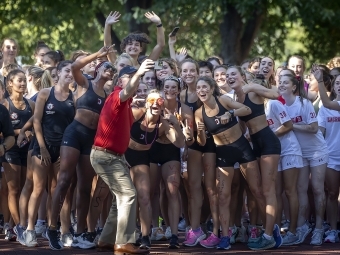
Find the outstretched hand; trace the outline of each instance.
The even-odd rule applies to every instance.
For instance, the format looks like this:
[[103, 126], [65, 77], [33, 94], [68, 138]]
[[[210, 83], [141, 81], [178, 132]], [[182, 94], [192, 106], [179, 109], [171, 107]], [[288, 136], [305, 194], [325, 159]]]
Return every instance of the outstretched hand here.
[[105, 24], [110, 25], [114, 24], [115, 23], [119, 22], [119, 19], [121, 15], [119, 12], [115, 11], [113, 12], [111, 11], [107, 18], [106, 17], [106, 21]]
[[146, 14], [145, 12], [145, 17], [151, 21], [152, 22], [158, 25], [161, 24], [161, 19], [153, 12], [147, 12]]
[[179, 53], [176, 53], [176, 59], [178, 63], [182, 62], [187, 56], [187, 49], [184, 47], [181, 48]]

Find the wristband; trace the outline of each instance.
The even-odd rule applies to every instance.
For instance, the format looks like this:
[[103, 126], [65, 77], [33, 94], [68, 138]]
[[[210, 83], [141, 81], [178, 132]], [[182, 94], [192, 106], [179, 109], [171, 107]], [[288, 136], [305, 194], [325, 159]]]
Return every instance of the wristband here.
[[162, 23], [158, 25], [155, 27], [159, 27], [157, 28], [162, 27]]
[[234, 116], [234, 110], [230, 110], [228, 111], [231, 116], [232, 119]]

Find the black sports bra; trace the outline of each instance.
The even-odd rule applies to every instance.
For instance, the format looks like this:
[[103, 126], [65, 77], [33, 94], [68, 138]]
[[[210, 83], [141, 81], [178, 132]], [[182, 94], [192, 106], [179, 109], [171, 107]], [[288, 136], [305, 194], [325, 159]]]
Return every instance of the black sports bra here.
[[245, 99], [243, 103], [245, 105], [249, 107], [252, 111], [252, 113], [246, 116], [239, 116], [239, 120], [240, 119], [245, 122], [246, 122], [256, 117], [263, 115], [265, 115], [264, 104], [256, 104], [252, 102], [249, 98], [248, 94], [246, 94]]
[[160, 120], [160, 117], [158, 120], [156, 126], [153, 131], [149, 132], [142, 130], [140, 126], [145, 117], [146, 113], [144, 113], [140, 119], [138, 121], [134, 122], [131, 128], [130, 134], [130, 138], [134, 141], [140, 144], [147, 145], [151, 145], [158, 137], [158, 132]]
[[82, 96], [77, 99], [76, 104], [76, 109], [86, 109], [94, 112], [98, 114], [100, 114], [101, 111], [104, 105], [106, 98], [106, 92], [105, 94], [105, 98], [97, 95], [94, 91], [92, 82], [89, 79], [89, 86], [87, 90]]
[[217, 115], [213, 117], [208, 117], [205, 111], [204, 105], [203, 104], [202, 110], [202, 114], [204, 123], [207, 129], [211, 134], [215, 135], [224, 131], [232, 127], [238, 123], [237, 118], [235, 117], [231, 118], [229, 122], [225, 124], [221, 124], [220, 118], [216, 117], [222, 115], [226, 112], [228, 111], [219, 101], [217, 97], [215, 97], [215, 99], [219, 109], [219, 111]]
[[192, 103], [189, 103], [188, 100], [188, 89], [186, 89], [185, 96], [185, 104], [190, 107], [194, 114], [195, 112], [198, 108], [199, 108], [197, 104], [197, 101]]

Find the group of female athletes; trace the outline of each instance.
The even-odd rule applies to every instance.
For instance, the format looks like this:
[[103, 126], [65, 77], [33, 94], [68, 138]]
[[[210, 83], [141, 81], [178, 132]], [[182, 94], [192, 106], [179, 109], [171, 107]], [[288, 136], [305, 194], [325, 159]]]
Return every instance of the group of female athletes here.
[[[331, 71], [326, 65], [314, 65], [307, 80], [304, 74], [306, 67], [302, 56], [291, 56], [286, 65], [275, 68], [275, 61], [267, 56], [246, 61], [240, 66], [224, 64], [216, 56], [200, 62], [186, 56], [185, 50], [175, 54], [176, 35], [169, 34], [170, 58], [160, 58], [165, 42], [164, 29], [160, 18], [151, 11], [144, 16], [153, 23], [157, 32], [157, 43], [148, 56], [140, 56], [144, 46], [151, 42], [144, 33], [131, 33], [123, 39], [120, 46], [123, 53], [119, 56], [111, 49], [111, 26], [119, 21], [120, 13], [114, 12], [107, 17], [104, 33], [104, 47], [92, 54], [79, 50], [73, 54], [71, 60], [65, 60], [62, 51], [51, 50], [44, 42], [39, 42], [34, 53], [36, 64], [20, 67], [15, 60], [19, 50], [15, 39], [6, 38], [1, 45], [2, 59], [0, 86], [0, 101], [8, 109], [17, 142], [11, 149], [4, 146], [6, 153], [1, 159], [3, 170], [1, 184], [1, 209], [4, 219], [4, 232], [7, 240], [16, 240], [29, 247], [37, 246], [37, 236], [41, 235], [48, 239], [51, 249], [58, 250], [70, 246], [85, 249], [94, 247], [113, 199], [105, 182], [96, 176], [90, 162], [90, 154], [100, 114], [106, 98], [117, 84], [126, 84], [133, 75], [126, 66], [138, 67], [146, 57], [155, 61], [155, 70], [144, 73], [131, 105], [134, 122], [131, 129], [129, 146], [125, 156], [138, 197], [138, 218], [135, 225], [140, 227], [140, 234], [135, 243], [143, 249], [150, 249], [152, 241], [170, 239], [169, 248], [179, 248], [178, 229], [185, 231], [184, 246], [200, 245], [206, 248], [228, 249], [236, 242], [246, 242], [251, 250], [261, 250], [302, 243], [311, 231], [311, 245], [339, 241], [337, 229], [340, 162], [337, 143], [340, 138], [340, 68], [331, 63]], [[249, 213], [249, 223], [244, 227], [241, 216], [246, 209]], [[183, 136], [169, 136], [169, 125]], [[286, 220], [284, 233], [280, 234], [283, 214]], [[159, 226], [159, 216], [164, 219], [165, 226]], [[247, 208], [243, 208], [246, 194]], [[207, 231], [204, 225], [213, 225]]]

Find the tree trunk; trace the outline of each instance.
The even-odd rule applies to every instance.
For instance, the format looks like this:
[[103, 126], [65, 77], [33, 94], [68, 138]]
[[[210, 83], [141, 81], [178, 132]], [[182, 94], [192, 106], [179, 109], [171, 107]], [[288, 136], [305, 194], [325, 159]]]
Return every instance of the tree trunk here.
[[253, 16], [244, 23], [241, 16], [233, 5], [227, 4], [225, 13], [223, 17], [223, 21], [220, 26], [221, 41], [222, 43], [221, 51], [221, 55], [225, 64], [235, 64], [239, 65], [243, 60], [247, 58], [251, 48], [254, 42], [254, 39], [258, 32], [264, 16], [264, 11], [260, 11], [257, 4], [255, 2], [254, 7]]

